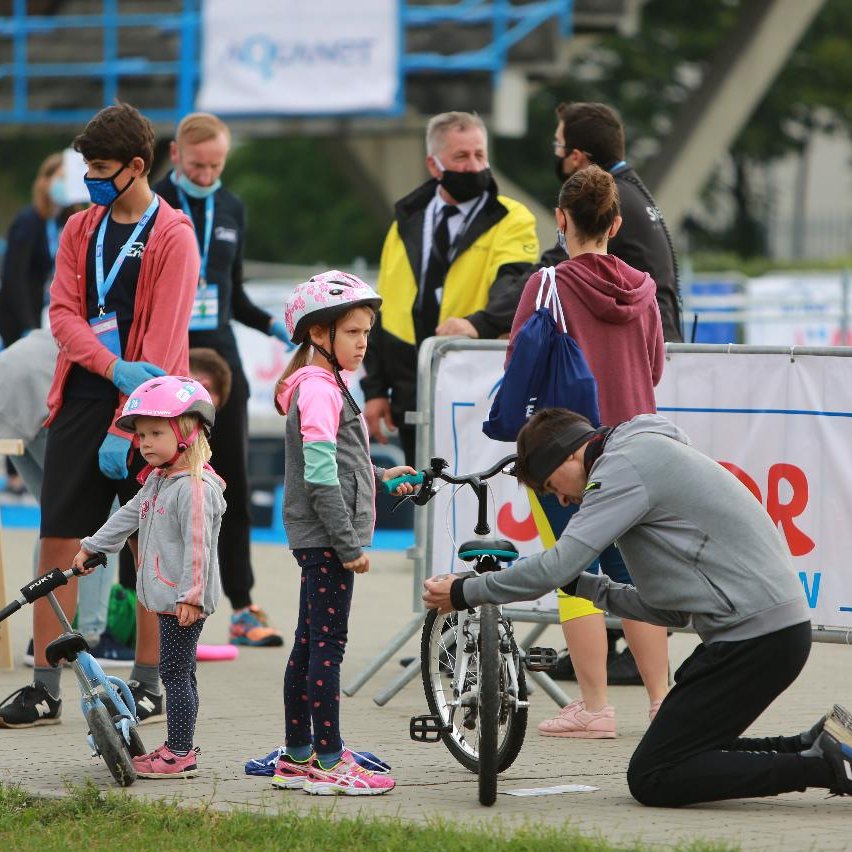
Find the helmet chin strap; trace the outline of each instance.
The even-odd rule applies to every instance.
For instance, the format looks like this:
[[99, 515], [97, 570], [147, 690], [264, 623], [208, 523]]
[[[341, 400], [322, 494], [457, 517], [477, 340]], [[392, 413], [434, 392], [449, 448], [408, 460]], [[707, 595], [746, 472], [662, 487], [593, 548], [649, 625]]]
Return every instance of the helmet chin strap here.
[[351, 394], [345, 382], [340, 374], [340, 365], [334, 353], [334, 349], [335, 329], [336, 323], [332, 323], [329, 327], [331, 352], [326, 351], [322, 346], [311, 340], [311, 343], [316, 351], [320, 353], [331, 365], [333, 374], [340, 390], [356, 415], [360, 415], [361, 411]]
[[184, 437], [181, 433], [177, 423], [176, 418], [169, 418], [169, 422], [177, 440], [177, 447], [176, 451], [169, 461], [159, 466], [164, 469], [169, 467], [175, 463], [180, 457], [196, 440], [201, 426], [197, 425], [188, 437]]

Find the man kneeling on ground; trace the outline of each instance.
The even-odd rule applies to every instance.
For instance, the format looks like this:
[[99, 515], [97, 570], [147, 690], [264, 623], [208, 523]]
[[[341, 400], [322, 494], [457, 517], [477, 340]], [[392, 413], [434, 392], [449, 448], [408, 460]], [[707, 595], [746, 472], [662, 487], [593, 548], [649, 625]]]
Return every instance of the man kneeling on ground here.
[[[613, 428], [594, 429], [584, 417], [564, 410], [550, 408], [535, 415], [518, 435], [517, 479], [542, 493], [555, 493], [563, 504], [581, 503], [580, 509], [554, 546], [503, 571], [464, 578], [445, 576], [426, 580], [423, 600], [441, 611], [535, 599], [556, 588], [586, 598], [613, 615], [676, 628], [692, 624], [702, 641], [675, 674], [675, 683], [630, 760], [627, 776], [630, 792], [640, 803], [651, 806], [677, 806], [709, 801], [772, 795], [819, 786], [839, 795], [852, 795], [852, 716], [838, 705], [809, 731], [789, 737], [743, 738], [742, 734], [798, 676], [810, 654], [811, 636], [809, 613], [785, 543], [762, 506], [736, 478], [711, 459], [689, 446], [686, 434], [660, 415], [640, 415]], [[635, 586], [623, 585], [583, 571], [608, 544], [617, 541]]]

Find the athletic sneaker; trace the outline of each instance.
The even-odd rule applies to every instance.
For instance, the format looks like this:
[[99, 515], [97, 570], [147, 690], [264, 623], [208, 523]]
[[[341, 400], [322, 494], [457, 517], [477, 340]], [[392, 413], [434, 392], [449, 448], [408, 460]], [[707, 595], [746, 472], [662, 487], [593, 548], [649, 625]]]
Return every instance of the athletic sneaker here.
[[823, 729], [810, 749], [800, 754], [806, 757], [822, 757], [828, 764], [836, 781], [828, 790], [835, 795], [852, 795], [852, 714], [841, 705], [834, 705], [832, 711], [825, 717]]
[[309, 775], [309, 771], [313, 761], [313, 757], [303, 762], [298, 762], [290, 758], [286, 754], [282, 754], [276, 763], [272, 784], [279, 789], [296, 789], [303, 790]]
[[616, 737], [615, 711], [611, 705], [606, 705], [598, 711], [588, 711], [582, 701], [577, 700], [564, 707], [556, 717], [542, 722], [538, 725], [539, 732], [544, 736], [558, 737], [599, 739]]
[[165, 719], [163, 707], [163, 695], [153, 693], [137, 681], [130, 679], [127, 683], [136, 705], [136, 712], [139, 725]]
[[61, 715], [62, 701], [51, 696], [44, 685], [40, 681], [34, 684], [26, 686], [9, 695], [0, 705], [0, 727], [11, 728], [23, 728], [59, 724]]
[[230, 624], [230, 644], [241, 645], [255, 647], [279, 647], [284, 644], [284, 640], [280, 632], [268, 626], [268, 620], [266, 614], [255, 604], [232, 614]]
[[165, 743], [149, 754], [132, 758], [133, 765], [139, 778], [155, 779], [162, 778], [186, 778], [198, 776], [197, 758], [198, 748], [191, 749], [186, 755], [176, 755]]
[[91, 654], [103, 669], [132, 666], [135, 658], [135, 651], [117, 641], [107, 629], [100, 637], [97, 643], [91, 650]]
[[308, 776], [304, 783], [305, 792], [315, 795], [379, 795], [390, 791], [395, 785], [395, 781], [388, 774], [376, 774], [358, 764], [350, 750], [345, 749], [339, 762], [329, 769], [323, 769], [317, 760], [312, 761], [308, 771]]

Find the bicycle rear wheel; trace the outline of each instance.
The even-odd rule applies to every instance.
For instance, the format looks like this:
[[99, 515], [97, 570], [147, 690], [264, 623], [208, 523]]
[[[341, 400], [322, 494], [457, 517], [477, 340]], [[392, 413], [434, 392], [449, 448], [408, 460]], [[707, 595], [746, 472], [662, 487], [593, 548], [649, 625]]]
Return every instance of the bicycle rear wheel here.
[[479, 800], [482, 805], [491, 806], [496, 801], [498, 764], [497, 740], [500, 709], [500, 686], [499, 682], [501, 657], [498, 626], [499, 614], [495, 606], [488, 604], [480, 608], [479, 639], [479, 697], [477, 711], [479, 734]]
[[[421, 639], [421, 671], [425, 694], [430, 713], [440, 719], [447, 728], [442, 734], [442, 740], [454, 758], [464, 767], [474, 773], [479, 773], [479, 730], [477, 712], [479, 653], [477, 647], [469, 654], [467, 672], [464, 684], [454, 684], [454, 674], [459, 613], [440, 614], [431, 609], [426, 618]], [[497, 771], [502, 772], [510, 766], [517, 757], [524, 741], [527, 722], [527, 707], [517, 707], [511, 688], [511, 679], [505, 657], [501, 656], [499, 681], [501, 698], [497, 739]], [[518, 688], [517, 700], [526, 703], [527, 693], [523, 670], [520, 666], [516, 647], [512, 639], [511, 647], [515, 660]], [[459, 696], [464, 703], [460, 706], [453, 706]]]
[[129, 786], [135, 782], [137, 776], [126, 745], [113, 723], [109, 713], [105, 706], [99, 704], [94, 706], [87, 712], [86, 719], [94, 742], [100, 754], [116, 782], [123, 787]]

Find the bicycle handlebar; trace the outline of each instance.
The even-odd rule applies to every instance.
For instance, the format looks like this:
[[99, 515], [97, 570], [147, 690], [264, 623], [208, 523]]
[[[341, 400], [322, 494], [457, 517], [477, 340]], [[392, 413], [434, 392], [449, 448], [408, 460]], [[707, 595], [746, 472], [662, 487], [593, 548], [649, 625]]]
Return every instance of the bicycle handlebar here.
[[[0, 622], [7, 618], [27, 603], [33, 603], [40, 598], [45, 597], [60, 586], [66, 585], [73, 576], [79, 576], [83, 572], [75, 566], [65, 571], [58, 568], [53, 569], [22, 587], [19, 596], [8, 603], [0, 612]], [[106, 564], [106, 555], [102, 553], [96, 553], [84, 562], [85, 567], [91, 568]]]
[[[417, 506], [425, 506], [437, 493], [437, 489], [433, 488], [433, 481], [438, 480], [455, 485], [469, 485], [477, 496], [478, 506], [477, 524], [474, 531], [478, 535], [486, 535], [490, 530], [487, 521], [486, 490], [484, 482], [502, 472], [512, 474], [506, 468], [517, 460], [517, 455], [513, 454], [503, 458], [484, 471], [454, 476], [445, 472], [450, 463], [441, 458], [432, 458], [430, 467], [416, 475], [422, 479], [421, 487], [416, 493], [405, 499], [411, 499]], [[398, 485], [400, 480], [414, 482], [414, 476], [408, 475], [388, 482], [394, 482]]]

